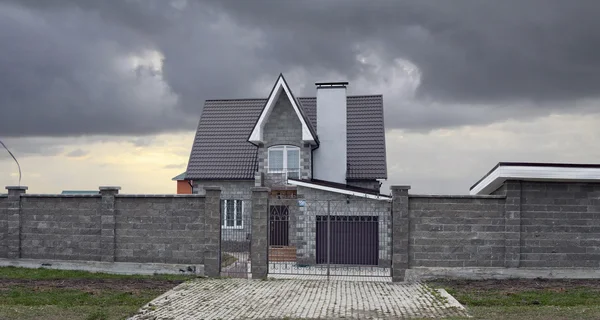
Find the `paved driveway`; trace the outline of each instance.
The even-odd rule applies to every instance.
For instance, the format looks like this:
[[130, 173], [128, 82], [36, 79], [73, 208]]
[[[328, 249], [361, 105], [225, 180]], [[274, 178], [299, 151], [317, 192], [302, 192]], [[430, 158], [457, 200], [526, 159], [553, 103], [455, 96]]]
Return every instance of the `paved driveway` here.
[[463, 307], [444, 291], [438, 292], [422, 284], [412, 283], [293, 280], [280, 280], [204, 279], [199, 279], [182, 284], [145, 305], [133, 319], [311, 319], [393, 319], [417, 317], [441, 318], [448, 316], [465, 316], [466, 312]]

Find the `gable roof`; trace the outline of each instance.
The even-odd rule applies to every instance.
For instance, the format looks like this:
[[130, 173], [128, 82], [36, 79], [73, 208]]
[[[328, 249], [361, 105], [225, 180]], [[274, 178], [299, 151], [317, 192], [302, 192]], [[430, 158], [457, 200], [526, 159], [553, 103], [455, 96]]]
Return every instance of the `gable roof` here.
[[[206, 100], [201, 116], [188, 163], [186, 179], [199, 180], [253, 180], [258, 167], [257, 154], [257, 147], [247, 140], [266, 105], [268, 99], [231, 99], [229, 100]], [[383, 99], [381, 95], [347, 96], [347, 148], [348, 179], [387, 179], [387, 174], [384, 124], [383, 119]], [[300, 110], [308, 120], [307, 125], [316, 129], [317, 118], [315, 97], [296, 98]]]
[[300, 121], [302, 128], [302, 140], [305, 142], [309, 142], [312, 144], [318, 144], [317, 136], [313, 127], [309, 125], [310, 123], [303, 112], [302, 108], [294, 96], [281, 73], [278, 78], [257, 121], [253, 128], [248, 140], [253, 143], [258, 143], [263, 141], [263, 134], [264, 126], [269, 117], [270, 114], [277, 102], [281, 94], [285, 94], [290, 102], [294, 111]]

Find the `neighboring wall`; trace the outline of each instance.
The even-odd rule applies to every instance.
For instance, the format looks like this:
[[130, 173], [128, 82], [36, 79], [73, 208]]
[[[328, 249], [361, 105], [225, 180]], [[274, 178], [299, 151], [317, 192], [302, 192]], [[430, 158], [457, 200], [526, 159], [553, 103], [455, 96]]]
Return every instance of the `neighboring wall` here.
[[192, 194], [192, 188], [188, 180], [178, 180], [177, 183], [177, 194]]
[[505, 258], [504, 223], [504, 198], [493, 197], [453, 196], [410, 196], [409, 208], [410, 212], [410, 267], [503, 267]]

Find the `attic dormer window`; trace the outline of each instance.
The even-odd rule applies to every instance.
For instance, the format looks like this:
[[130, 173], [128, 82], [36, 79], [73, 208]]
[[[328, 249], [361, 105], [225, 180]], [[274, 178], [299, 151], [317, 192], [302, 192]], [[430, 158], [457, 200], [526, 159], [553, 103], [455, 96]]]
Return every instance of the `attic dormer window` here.
[[268, 149], [268, 173], [279, 173], [284, 174], [286, 179], [289, 178], [299, 179], [300, 175], [300, 147], [283, 145], [284, 146], [273, 146]]

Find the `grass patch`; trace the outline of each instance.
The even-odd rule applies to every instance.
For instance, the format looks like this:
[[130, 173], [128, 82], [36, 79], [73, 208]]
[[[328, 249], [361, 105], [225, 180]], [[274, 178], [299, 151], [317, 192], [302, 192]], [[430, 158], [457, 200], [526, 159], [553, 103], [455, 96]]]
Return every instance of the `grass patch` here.
[[433, 281], [428, 283], [429, 287], [444, 288], [469, 310], [474, 319], [521, 319], [525, 320], [550, 319], [600, 319], [600, 280], [544, 280], [538, 279], [524, 280], [519, 280], [455, 281]]
[[92, 320], [123, 319], [133, 314], [142, 306], [156, 297], [180, 283], [195, 277], [183, 275], [157, 275], [153, 276], [133, 275], [122, 275], [46, 269], [32, 269], [9, 267], [0, 267], [0, 319], [73, 319]]
[[221, 267], [224, 268], [229, 266], [235, 263], [235, 262], [239, 260], [234, 256], [227, 253], [222, 253], [221, 256]]
[[146, 275], [126, 275], [102, 273], [96, 273], [83, 271], [65, 270], [59, 270], [44, 268], [33, 269], [13, 267], [0, 267], [0, 279], [16, 279], [39, 280], [73, 279], [145, 279], [168, 280], [187, 280], [194, 276], [186, 275], [172, 275], [168, 274]]
[[125, 292], [113, 290], [98, 290], [94, 292], [80, 290], [64, 289], [55, 289], [14, 287], [10, 289], [0, 292], [0, 305], [44, 306], [45, 305], [52, 305], [67, 308], [77, 306], [99, 306], [103, 307], [118, 306], [141, 306], [162, 293], [160, 290], [140, 290], [137, 292]]

